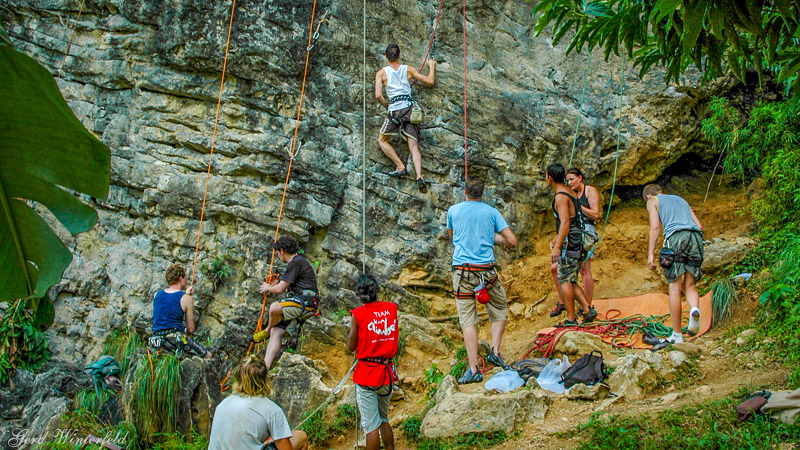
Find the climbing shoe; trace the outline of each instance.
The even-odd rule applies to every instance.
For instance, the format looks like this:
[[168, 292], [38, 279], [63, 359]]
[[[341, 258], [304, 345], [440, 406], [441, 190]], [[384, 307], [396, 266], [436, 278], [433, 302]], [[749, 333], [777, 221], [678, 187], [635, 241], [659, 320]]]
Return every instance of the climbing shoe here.
[[492, 349], [490, 353], [487, 357], [487, 361], [492, 364], [496, 366], [501, 367], [504, 369], [508, 368], [507, 367], [501, 355], [494, 353], [494, 349]]
[[696, 308], [692, 308], [690, 314], [689, 323], [687, 327], [687, 333], [693, 336], [699, 332], [700, 322], [700, 311]]
[[649, 332], [645, 332], [642, 337], [642, 342], [649, 345], [653, 346], [658, 344], [660, 343], [662, 339], [657, 337], [651, 333]]
[[395, 170], [387, 174], [391, 177], [401, 177], [407, 175], [408, 172], [407, 167], [406, 169], [400, 170]]
[[419, 192], [424, 194], [428, 192], [428, 188], [426, 182], [421, 178], [419, 178], [415, 181], [417, 181]]
[[579, 316], [584, 316], [584, 311], [582, 307], [578, 307], [577, 312], [576, 310], [576, 315]]
[[591, 322], [596, 318], [598, 314], [596, 310], [593, 306], [590, 306], [588, 311], [584, 314], [584, 322]]
[[579, 326], [579, 324], [576, 317], [576, 319], [574, 320], [570, 320], [566, 319], [554, 325], [554, 327], [558, 328], [575, 327]]
[[255, 343], [260, 343], [265, 341], [268, 337], [266, 330], [265, 330], [258, 332], [253, 335], [252, 340]]
[[461, 378], [458, 379], [458, 384], [462, 385], [467, 384], [481, 382], [483, 381], [483, 376], [480, 371], [476, 371], [476, 373], [472, 373], [472, 369], [468, 369]]
[[657, 340], [658, 342], [654, 344], [650, 350], [651, 351], [655, 352], [665, 348], [673, 343], [671, 340], [662, 338], [658, 338]]
[[550, 317], [555, 317], [561, 314], [566, 309], [564, 304], [560, 302], [557, 302], [557, 304], [555, 308], [550, 312]]

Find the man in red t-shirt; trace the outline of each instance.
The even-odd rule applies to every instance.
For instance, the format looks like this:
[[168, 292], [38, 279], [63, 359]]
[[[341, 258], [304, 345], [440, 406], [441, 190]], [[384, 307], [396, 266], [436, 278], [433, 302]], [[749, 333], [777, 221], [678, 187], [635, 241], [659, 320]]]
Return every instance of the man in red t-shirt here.
[[366, 435], [366, 450], [379, 450], [381, 437], [386, 450], [394, 450], [393, 432], [388, 419], [388, 408], [392, 393], [392, 387], [396, 377], [396, 371], [391, 359], [397, 354], [399, 338], [397, 315], [397, 304], [377, 301], [379, 286], [373, 275], [363, 275], [356, 284], [356, 293], [365, 305], [351, 310], [351, 326], [348, 343], [349, 350], [355, 351], [358, 360], [353, 376], [353, 381], [356, 385], [356, 396], [361, 418], [361, 424]]

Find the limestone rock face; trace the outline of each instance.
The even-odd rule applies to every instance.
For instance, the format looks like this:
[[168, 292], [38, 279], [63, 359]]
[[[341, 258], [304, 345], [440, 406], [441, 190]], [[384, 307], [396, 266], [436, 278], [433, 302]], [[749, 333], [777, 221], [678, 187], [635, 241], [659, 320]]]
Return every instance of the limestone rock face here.
[[435, 405], [425, 416], [420, 429], [423, 436], [432, 438], [457, 436], [467, 433], [483, 433], [503, 430], [508, 432], [526, 422], [538, 422], [543, 420], [550, 401], [541, 389], [532, 390], [522, 389], [503, 394], [471, 393], [461, 392], [452, 376], [446, 376], [434, 397]]
[[284, 353], [280, 360], [280, 364], [277, 375], [272, 379], [273, 394], [272, 398], [285, 412], [290, 424], [297, 424], [302, 420], [303, 414], [322, 404], [332, 391], [323, 383], [321, 375], [315, 366], [312, 360], [300, 355], [289, 353]]
[[[366, 72], [362, 73], [361, 3], [333, 0], [316, 9], [317, 23], [325, 10], [328, 14], [310, 58], [291, 180], [285, 185], [303, 76], [312, 3], [271, 0], [236, 6], [216, 138], [213, 132], [230, 12], [229, 3], [205, 0], [166, 2], [159, 0], [87, 0], [68, 55], [63, 59], [78, 12], [72, 3], [43, 0], [5, 0], [0, 7], [0, 16], [18, 49], [29, 54], [55, 74], [63, 67], [58, 85], [78, 118], [112, 150], [109, 198], [93, 201], [99, 212], [99, 225], [76, 238], [63, 236], [75, 256], [61, 283], [49, 292], [57, 313], [49, 344], [57, 360], [91, 359], [110, 330], [123, 326], [148, 331], [152, 317], [151, 297], [164, 286], [163, 271], [171, 262], [193, 267], [195, 243], [200, 232], [198, 266], [193, 275], [198, 328], [218, 340], [231, 320], [245, 317], [253, 330], [263, 302], [257, 288], [269, 272], [272, 243], [284, 186], [287, 192], [280, 233], [297, 237], [319, 276], [324, 312], [356, 306], [352, 288], [363, 263], [385, 284], [387, 295], [408, 312], [432, 307], [424, 299], [449, 291], [452, 246], [445, 231], [447, 207], [463, 200], [464, 148], [461, 9], [445, 6], [432, 55], [438, 62], [434, 87], [414, 86], [415, 97], [426, 111], [420, 145], [429, 193], [421, 196], [412, 177], [394, 180], [385, 174], [394, 168], [375, 142], [385, 113], [372, 96], [374, 72], [387, 63], [382, 52], [392, 40], [401, 46], [401, 58], [414, 66], [421, 63], [436, 15], [436, 4], [414, 0], [367, 3]], [[585, 103], [580, 103], [587, 53], [565, 56], [566, 41], [554, 47], [549, 35], [534, 36], [533, 3], [476, 1], [468, 5], [468, 171], [489, 181], [483, 200], [499, 209], [519, 236], [528, 236], [541, 224], [551, 196], [542, 171], [550, 161], [569, 161], [576, 121], [581, 118], [574, 161], [603, 192], [611, 186], [615, 154], [621, 62], [616, 56], [605, 62], [599, 50], [593, 55]], [[694, 146], [701, 126], [697, 115], [707, 98], [723, 87], [715, 84], [696, 89], [665, 86], [661, 71], [639, 81], [630, 68], [624, 79], [618, 183], [630, 185], [647, 183], [687, 151], [703, 152]], [[217, 290], [200, 265], [222, 255], [232, 274]], [[212, 141], [213, 159], [203, 226], [198, 231]], [[393, 141], [403, 161], [409, 158], [403, 141]], [[362, 127], [362, 97], [367, 97], [366, 130]], [[276, 263], [272, 271], [283, 272], [283, 263]], [[690, 73], [686, 83], [699, 84]], [[366, 230], [362, 235], [362, 203]]]

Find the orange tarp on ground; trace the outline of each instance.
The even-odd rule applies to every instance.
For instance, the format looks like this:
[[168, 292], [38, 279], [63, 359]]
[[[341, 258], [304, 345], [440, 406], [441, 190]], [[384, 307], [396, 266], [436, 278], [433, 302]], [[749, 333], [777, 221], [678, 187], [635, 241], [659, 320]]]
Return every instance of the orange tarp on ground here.
[[[661, 293], [649, 293], [636, 296], [605, 299], [594, 299], [593, 304], [598, 313], [598, 320], [607, 319], [616, 319], [639, 314], [646, 316], [661, 316], [669, 314], [669, 298], [667, 294]], [[699, 305], [701, 316], [699, 333], [694, 338], [684, 334], [684, 339], [690, 341], [708, 331], [712, 325], [712, 297], [710, 292], [704, 296], [700, 298]], [[645, 349], [651, 346], [641, 342], [641, 335], [637, 333], [633, 339], [635, 348]], [[682, 305], [682, 316], [687, 319], [683, 320], [684, 326], [688, 317], [690, 306], [683, 300]], [[538, 336], [552, 332], [556, 328], [548, 327], [537, 331]], [[610, 345], [612, 338], [603, 335], [603, 340]], [[668, 317], [664, 323], [671, 328], [671, 322]]]

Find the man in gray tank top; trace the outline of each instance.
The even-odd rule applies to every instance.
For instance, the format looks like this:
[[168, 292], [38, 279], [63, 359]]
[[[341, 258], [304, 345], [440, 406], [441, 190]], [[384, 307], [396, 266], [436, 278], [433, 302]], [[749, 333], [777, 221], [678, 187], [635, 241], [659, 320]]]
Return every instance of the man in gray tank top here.
[[[376, 72], [375, 85], [375, 96], [378, 102], [387, 109], [387, 115], [379, 133], [378, 143], [385, 155], [389, 157], [396, 165], [396, 169], [388, 174], [392, 177], [401, 177], [407, 174], [407, 169], [405, 165], [389, 142], [390, 137], [399, 133], [402, 138], [407, 141], [416, 173], [416, 179], [419, 190], [423, 193], [427, 192], [427, 185], [422, 176], [421, 154], [418, 145], [418, 141], [420, 133], [420, 123], [411, 123], [412, 111], [416, 103], [411, 96], [411, 87], [410, 80], [414, 79], [424, 84], [433, 86], [435, 76], [435, 61], [428, 58], [429, 73], [426, 77], [413, 67], [399, 63], [400, 50], [398, 44], [391, 44], [387, 47], [385, 55], [390, 64]], [[388, 100], [383, 95], [384, 86]]]
[[690, 308], [690, 317], [688, 327], [689, 334], [694, 335], [699, 331], [700, 312], [699, 307], [699, 295], [694, 283], [702, 278], [701, 266], [703, 259], [703, 242], [702, 225], [686, 201], [680, 196], [663, 194], [662, 188], [657, 184], [649, 184], [644, 189], [643, 194], [646, 201], [650, 225], [648, 255], [648, 265], [651, 270], [655, 270], [655, 247], [661, 225], [663, 226], [664, 244], [659, 256], [659, 263], [669, 283], [669, 292], [670, 312], [673, 330], [672, 335], [654, 345], [653, 350], [665, 347], [670, 343], [683, 343], [681, 324], [681, 295], [682, 289]]

